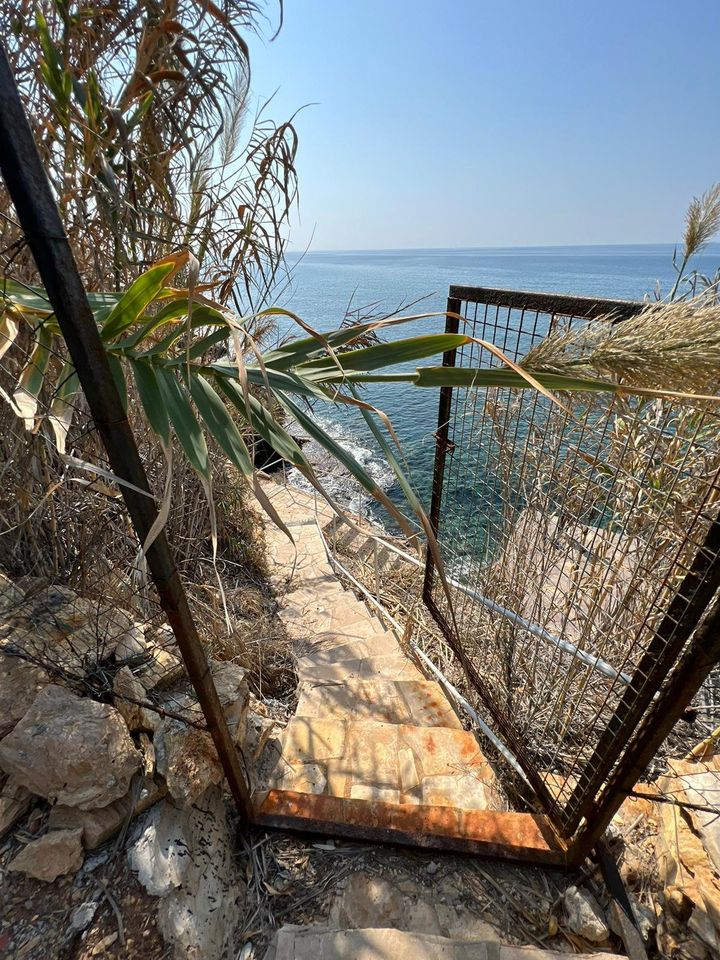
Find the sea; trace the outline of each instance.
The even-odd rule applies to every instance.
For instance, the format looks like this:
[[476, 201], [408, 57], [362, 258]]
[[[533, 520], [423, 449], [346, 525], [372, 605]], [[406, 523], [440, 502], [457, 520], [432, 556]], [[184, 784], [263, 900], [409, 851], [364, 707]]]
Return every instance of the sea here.
[[[555, 246], [536, 247], [309, 252], [289, 255], [290, 278], [277, 296], [277, 304], [290, 309], [316, 330], [327, 331], [337, 328], [349, 313], [358, 318], [401, 312], [407, 314], [439, 312], [444, 309], [449, 285], [456, 284], [636, 300], [667, 296], [675, 280], [672, 243], [651, 245]], [[424, 502], [429, 504], [437, 418], [438, 391], [401, 384], [372, 384], [365, 388], [364, 397], [389, 417], [399, 438], [414, 487]], [[311, 414], [358, 459], [398, 505], [404, 507], [404, 497], [387, 462], [358, 412], [330, 403], [316, 403]], [[352, 509], [387, 523], [382, 511], [341, 471], [336, 470], [316, 449], [318, 469], [331, 493]], [[382, 336], [387, 340], [444, 330], [444, 317], [438, 316], [384, 329]], [[710, 277], [720, 268], [720, 244], [710, 244], [690, 267]], [[280, 325], [278, 336], [303, 335], [303, 331], [289, 321]], [[419, 364], [412, 362], [405, 367], [412, 370]], [[296, 474], [293, 481], [304, 484]]]

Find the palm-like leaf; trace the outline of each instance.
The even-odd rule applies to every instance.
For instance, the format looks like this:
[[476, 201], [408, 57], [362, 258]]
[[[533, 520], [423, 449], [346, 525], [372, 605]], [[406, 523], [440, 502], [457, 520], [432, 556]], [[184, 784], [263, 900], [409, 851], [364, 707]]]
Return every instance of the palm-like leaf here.
[[[279, 347], [258, 356], [242, 322], [205, 297], [165, 286], [187, 262], [187, 254], [179, 254], [151, 267], [122, 295], [100, 294], [89, 297], [120, 391], [126, 393], [125, 370], [131, 370], [146, 420], [165, 446], [173, 432], [191, 465], [208, 485], [211, 478], [206, 435], [213, 438], [233, 464], [245, 475], [252, 473], [252, 459], [236, 421], [245, 422], [248, 431], [262, 437], [282, 459], [295, 465], [315, 486], [321, 486], [301, 448], [280, 421], [277, 410], [294, 420], [333, 456], [404, 525], [403, 517], [358, 461], [320, 426], [301, 404], [307, 398], [358, 406], [379, 441], [385, 445], [385, 454], [415, 514], [421, 509], [398, 459], [380, 430], [376, 419], [384, 415], [355, 396], [356, 385], [370, 382], [408, 383], [424, 389], [436, 387], [541, 389], [545, 392], [632, 392], [633, 387], [608, 380], [536, 370], [523, 370], [512, 364], [498, 368], [427, 365], [410, 372], [397, 371], [397, 365], [438, 355], [472, 342], [467, 335], [438, 333], [405, 338], [358, 349], [347, 349], [379, 325], [409, 323], [414, 317], [394, 317], [379, 324], [362, 323], [287, 340]], [[24, 319], [37, 331], [36, 345], [11, 401], [30, 429], [35, 426], [35, 401], [48, 371], [47, 357], [50, 342], [59, 332], [43, 291], [8, 282], [0, 291], [0, 315]], [[54, 387], [57, 394], [53, 426], [61, 453], [70, 423], [70, 399], [78, 387], [71, 367], [66, 367]], [[214, 360], [208, 355], [222, 343], [233, 344], [237, 355]], [[272, 307], [244, 321], [275, 317], [286, 312]], [[17, 323], [5, 329], [17, 332]], [[17, 397], [24, 399], [20, 411]]]

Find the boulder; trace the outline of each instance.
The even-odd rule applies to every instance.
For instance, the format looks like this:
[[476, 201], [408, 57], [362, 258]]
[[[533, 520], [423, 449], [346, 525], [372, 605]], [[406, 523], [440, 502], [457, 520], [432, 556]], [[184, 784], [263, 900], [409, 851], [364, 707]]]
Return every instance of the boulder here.
[[574, 933], [592, 943], [600, 943], [606, 941], [611, 934], [603, 912], [595, 897], [591, 893], [573, 885], [567, 888], [563, 898], [563, 902], [568, 928]]
[[8, 734], [31, 706], [37, 695], [50, 681], [46, 671], [17, 657], [8, 655], [0, 650], [0, 740]]
[[185, 675], [184, 665], [178, 656], [168, 650], [158, 646], [151, 646], [148, 651], [149, 657], [143, 670], [141, 676], [142, 683], [147, 690], [161, 689], [166, 688], [183, 679]]
[[144, 625], [134, 622], [122, 632], [114, 647], [114, 653], [118, 662], [123, 662], [146, 657], [149, 649], [145, 638]]
[[115, 834], [127, 823], [150, 807], [165, 795], [165, 789], [153, 780], [144, 779], [136, 782], [128, 795], [106, 806], [90, 810], [85, 810], [57, 803], [51, 810], [48, 821], [49, 829], [81, 829], [84, 847], [90, 850], [95, 849]]
[[193, 804], [210, 786], [221, 783], [223, 773], [213, 741], [209, 734], [174, 719], [164, 718], [159, 725], [154, 738], [157, 772], [165, 781], [169, 795], [180, 804]]
[[115, 675], [113, 683], [114, 705], [125, 721], [130, 731], [149, 731], [154, 729], [158, 721], [157, 714], [147, 708], [140, 706], [136, 701], [147, 701], [147, 694], [144, 686], [134, 675], [128, 666], [123, 666]]
[[[157, 771], [165, 780], [169, 795], [178, 803], [191, 804], [212, 785], [219, 784], [224, 775], [213, 741], [209, 734], [171, 718], [164, 718], [158, 725], [154, 739]], [[249, 693], [245, 670], [232, 663], [211, 661], [211, 669], [219, 699], [224, 710], [231, 736], [236, 744], [241, 744], [246, 736]], [[192, 697], [177, 699], [183, 714], [193, 718], [203, 719], [197, 701]]]
[[36, 879], [51, 882], [59, 876], [74, 873], [82, 866], [84, 855], [81, 839], [82, 831], [77, 829], [53, 831], [27, 844], [8, 866], [9, 871], [19, 872]]
[[139, 767], [140, 759], [121, 716], [113, 707], [77, 696], [65, 688], [52, 684], [44, 688], [11, 733], [0, 742], [0, 767], [33, 793], [53, 801], [87, 810], [104, 806], [128, 793], [131, 779]]
[[0, 595], [0, 614], [6, 614], [0, 630], [0, 646], [12, 645], [22, 651], [81, 677], [98, 662], [114, 654], [120, 661], [147, 654], [143, 627], [135, 621], [132, 615], [116, 606], [79, 596], [71, 589], [62, 585], [39, 583], [29, 585], [25, 594], [13, 594], [13, 602], [4, 603]]
[[220, 702], [223, 707], [225, 715], [233, 740], [237, 743], [244, 740], [246, 736], [246, 720], [249, 702], [249, 687], [246, 679], [247, 671], [236, 664], [232, 663], [212, 660], [210, 665], [213, 678]]
[[215, 960], [224, 956], [234, 942], [242, 910], [245, 887], [233, 855], [235, 843], [227, 821], [227, 815], [221, 789], [213, 787], [195, 807], [176, 808], [165, 802], [157, 805], [147, 814], [139, 838], [129, 851], [129, 861], [141, 884], [153, 895], [161, 898], [158, 908], [158, 924], [164, 937], [173, 947], [176, 960]]

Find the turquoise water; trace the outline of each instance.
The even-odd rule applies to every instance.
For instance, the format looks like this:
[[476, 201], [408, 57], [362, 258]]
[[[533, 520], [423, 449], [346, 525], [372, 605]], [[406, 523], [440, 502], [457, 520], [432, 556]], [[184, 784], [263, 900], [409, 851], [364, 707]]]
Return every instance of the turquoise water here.
[[[390, 313], [423, 297], [409, 312], [443, 311], [450, 283], [626, 299], [653, 297], [656, 290], [667, 296], [674, 280], [672, 245], [556, 247], [459, 250], [416, 250], [309, 253], [303, 256], [289, 255], [293, 281], [277, 300], [320, 331], [338, 327], [348, 307], [362, 314]], [[388, 414], [402, 442], [417, 490], [429, 500], [438, 397], [437, 390], [420, 390], [407, 385], [374, 385], [367, 388], [366, 397]], [[402, 497], [359, 416], [348, 417], [343, 411], [330, 405], [325, 409], [316, 406], [315, 414], [357, 453], [398, 503]], [[443, 316], [383, 331], [386, 340], [444, 329]], [[720, 244], [712, 244], [693, 266], [708, 275], [720, 268]]]

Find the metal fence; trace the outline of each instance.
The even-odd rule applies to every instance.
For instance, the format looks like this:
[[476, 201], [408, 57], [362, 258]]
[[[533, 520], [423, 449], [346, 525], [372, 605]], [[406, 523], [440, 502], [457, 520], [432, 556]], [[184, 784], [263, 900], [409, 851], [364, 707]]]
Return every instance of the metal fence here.
[[[449, 585], [449, 599], [430, 555], [427, 562], [424, 598], [463, 667], [489, 721], [519, 761], [540, 802], [562, 834], [589, 844], [601, 831], [717, 660], [716, 636], [708, 643], [708, 609], [720, 582], [718, 499], [720, 492], [720, 429], [716, 404], [601, 394], [568, 397], [566, 410], [536, 392], [499, 388], [483, 391], [446, 388], [441, 392], [431, 518], [438, 535]], [[493, 343], [515, 361], [550, 333], [593, 323], [619, 323], [641, 310], [643, 304], [451, 286], [448, 303], [449, 328]], [[498, 367], [499, 359], [475, 341], [444, 357], [445, 365]]]

